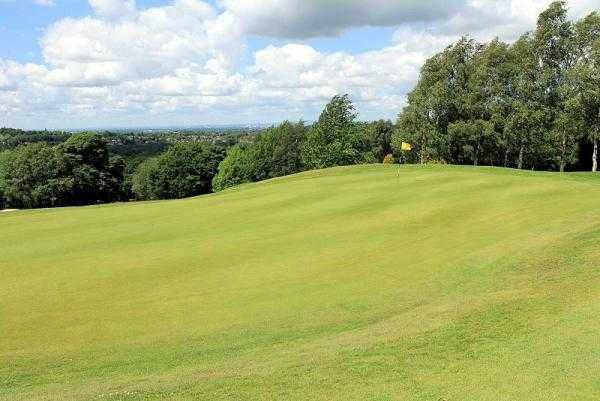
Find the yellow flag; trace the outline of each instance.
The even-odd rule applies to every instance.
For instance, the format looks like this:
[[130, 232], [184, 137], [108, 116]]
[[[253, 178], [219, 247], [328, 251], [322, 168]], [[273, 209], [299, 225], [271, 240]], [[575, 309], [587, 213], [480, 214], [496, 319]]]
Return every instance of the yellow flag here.
[[401, 150], [406, 151], [411, 151], [412, 149], [412, 145], [410, 143], [402, 142], [401, 146]]

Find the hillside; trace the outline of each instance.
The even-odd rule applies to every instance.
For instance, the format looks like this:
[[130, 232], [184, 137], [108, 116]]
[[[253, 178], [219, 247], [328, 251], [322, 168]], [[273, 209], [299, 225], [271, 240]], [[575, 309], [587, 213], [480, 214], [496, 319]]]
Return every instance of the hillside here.
[[378, 165], [322, 170], [244, 186], [213, 195], [184, 200], [14, 212], [0, 215], [0, 400], [211, 400], [416, 400], [431, 401], [598, 400], [600, 384], [600, 178], [587, 174], [565, 175], [470, 167], [402, 167]]

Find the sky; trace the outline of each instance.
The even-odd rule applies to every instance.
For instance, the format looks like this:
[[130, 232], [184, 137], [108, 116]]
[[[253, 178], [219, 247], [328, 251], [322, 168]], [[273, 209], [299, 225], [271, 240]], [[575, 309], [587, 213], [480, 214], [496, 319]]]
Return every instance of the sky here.
[[[313, 121], [330, 98], [336, 94], [349, 93], [362, 120], [395, 119], [406, 102], [406, 96], [415, 85], [421, 65], [429, 57], [464, 35], [482, 41], [497, 37], [508, 42], [534, 28], [538, 15], [551, 0], [97, 0], [0, 0], [0, 126], [28, 129], [63, 129], [153, 127], [177, 127], [219, 124], [270, 124], [288, 120]], [[573, 20], [600, 8], [600, 0], [568, 0], [567, 5]]]

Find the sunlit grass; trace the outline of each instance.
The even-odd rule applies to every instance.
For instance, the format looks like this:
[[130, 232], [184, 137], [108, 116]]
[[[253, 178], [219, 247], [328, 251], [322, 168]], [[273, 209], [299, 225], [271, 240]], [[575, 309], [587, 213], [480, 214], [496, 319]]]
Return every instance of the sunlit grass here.
[[600, 391], [600, 181], [595, 176], [523, 172], [491, 168], [392, 166], [338, 167], [241, 187], [206, 197], [184, 200], [17, 212], [0, 215], [0, 400], [430, 400], [435, 401], [598, 400]]

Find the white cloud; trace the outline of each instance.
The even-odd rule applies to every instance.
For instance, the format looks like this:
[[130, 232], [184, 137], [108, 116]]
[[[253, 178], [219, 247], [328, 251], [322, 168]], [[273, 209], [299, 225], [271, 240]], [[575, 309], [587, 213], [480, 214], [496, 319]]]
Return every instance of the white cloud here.
[[[243, 90], [249, 95], [253, 94], [254, 102], [261, 102], [275, 109], [280, 105], [283, 110], [288, 109], [309, 111], [310, 115], [290, 116], [297, 117], [314, 118], [315, 114], [331, 96], [341, 93], [349, 93], [357, 104], [363, 117], [372, 118], [395, 115], [401, 108], [405, 99], [405, 95], [416, 81], [420, 67], [429, 54], [429, 48], [419, 45], [412, 48], [410, 41], [399, 40], [391, 46], [355, 55], [344, 52], [322, 53], [307, 45], [297, 44], [290, 44], [278, 47], [270, 46], [256, 53], [254, 63], [245, 81]], [[415, 35], [417, 33], [406, 31], [406, 35]]]
[[[465, 33], [483, 41], [496, 36], [511, 41], [523, 32], [534, 28], [537, 16], [551, 0], [520, 1], [472, 0], [461, 2], [398, 2], [378, 0], [352, 2], [339, 0], [301, 2], [293, 0], [225, 0], [220, 10], [201, 0], [172, 0], [167, 6], [139, 9], [133, 0], [89, 0], [95, 14], [82, 18], [66, 18], [46, 28], [41, 42], [44, 64], [38, 65], [0, 60], [0, 125], [36, 127], [163, 125], [242, 122], [271, 122], [288, 118], [313, 120], [329, 97], [338, 93], [349, 93], [356, 102], [362, 118], [393, 118], [400, 111], [424, 61]], [[336, 33], [353, 26], [397, 24], [397, 29], [390, 42], [375, 50], [359, 53], [322, 51], [299, 40], [288, 42], [281, 39], [251, 54], [246, 54], [246, 39], [250, 32], [283, 36], [310, 36], [298, 30], [318, 34]], [[600, 0], [569, 1], [572, 17], [578, 17], [599, 7]], [[323, 17], [349, 10], [349, 15], [336, 16], [328, 23]], [[320, 3], [323, 16], [314, 19], [309, 18]], [[285, 14], [285, 4], [298, 6], [296, 13]], [[267, 28], [261, 32], [253, 25], [262, 20]], [[273, 15], [266, 15], [269, 4]]]
[[136, 7], [135, 0], [89, 0], [90, 5], [96, 14], [101, 17], [114, 18], [128, 18], [133, 17], [136, 13]]
[[[135, 9], [133, 1], [99, 0], [90, 0], [102, 18], [89, 17], [78, 19], [65, 19], [50, 27], [42, 40], [43, 55], [50, 68], [47, 78], [48, 84], [59, 86], [114, 86], [127, 82], [168, 77], [182, 67], [204, 74], [220, 74], [233, 68], [243, 49], [241, 33], [232, 22], [228, 14], [217, 15], [210, 6], [200, 0], [177, 0], [172, 5], [139, 11]], [[120, 7], [125, 9], [118, 13], [119, 19], [112, 19]]]
[[229, 12], [237, 16], [247, 31], [254, 34], [287, 38], [300, 38], [335, 35], [349, 28], [367, 26], [392, 26], [414, 21], [432, 21], [447, 17], [464, 7], [466, 0], [455, 0], [435, 1], [413, 0], [394, 1], [386, 0], [230, 0], [221, 1]]

